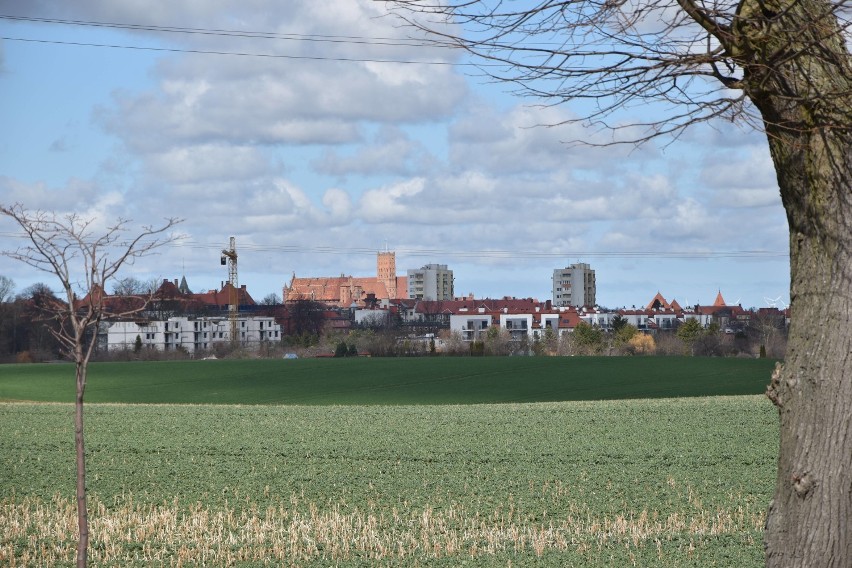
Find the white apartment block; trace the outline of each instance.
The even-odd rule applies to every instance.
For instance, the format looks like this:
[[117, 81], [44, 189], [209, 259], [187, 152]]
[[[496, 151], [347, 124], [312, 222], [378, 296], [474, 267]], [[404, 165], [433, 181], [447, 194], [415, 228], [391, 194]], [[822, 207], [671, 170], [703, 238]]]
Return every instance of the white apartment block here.
[[488, 331], [491, 326], [492, 318], [491, 314], [481, 313], [461, 313], [450, 315], [450, 329], [461, 334], [464, 341], [471, 341], [484, 340]]
[[446, 265], [436, 264], [429, 264], [419, 269], [407, 271], [408, 291], [408, 298], [424, 300], [452, 300], [454, 296], [453, 273]]
[[[109, 350], [133, 350], [136, 344], [136, 337], [140, 338], [143, 348], [167, 351], [182, 349], [190, 353], [212, 349], [215, 344], [231, 343], [231, 321], [226, 317], [203, 317], [199, 318], [173, 317], [167, 320], [142, 322], [120, 321], [111, 323], [107, 333], [107, 346]], [[280, 341], [282, 337], [282, 330], [272, 317], [260, 317], [250, 316], [237, 318], [237, 344], [249, 347], [257, 347], [264, 343], [271, 343]]]
[[464, 341], [484, 340], [489, 330], [493, 325], [508, 331], [512, 340], [517, 341], [525, 339], [532, 340], [542, 338], [548, 328], [557, 336], [568, 333], [573, 329], [560, 325], [561, 314], [557, 312], [543, 312], [538, 309], [533, 310], [528, 313], [510, 313], [506, 311], [488, 312], [480, 309], [474, 312], [450, 314], [450, 330], [459, 333]]
[[552, 278], [552, 302], [555, 307], [568, 306], [580, 307], [587, 306], [594, 306], [596, 302], [596, 288], [595, 273], [588, 263], [577, 263], [565, 268], [554, 270]]

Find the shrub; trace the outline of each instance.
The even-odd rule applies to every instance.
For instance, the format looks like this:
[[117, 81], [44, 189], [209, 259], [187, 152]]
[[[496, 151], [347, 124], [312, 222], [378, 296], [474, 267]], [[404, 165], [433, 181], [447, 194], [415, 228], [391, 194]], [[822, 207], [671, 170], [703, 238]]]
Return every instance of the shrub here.
[[637, 334], [630, 338], [627, 343], [633, 353], [639, 355], [647, 355], [655, 353], [656, 345], [653, 336], [644, 334]]
[[337, 344], [334, 354], [334, 357], [346, 357], [349, 351], [347, 344], [342, 341]]

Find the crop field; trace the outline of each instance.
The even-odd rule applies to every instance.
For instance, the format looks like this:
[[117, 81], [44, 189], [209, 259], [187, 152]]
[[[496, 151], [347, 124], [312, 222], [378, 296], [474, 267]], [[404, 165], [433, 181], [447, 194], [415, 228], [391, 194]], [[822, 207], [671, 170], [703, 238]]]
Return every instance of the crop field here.
[[[769, 380], [774, 361], [766, 359], [667, 357], [439, 357], [435, 358], [383, 358], [153, 362], [93, 363], [90, 368], [86, 399], [90, 402], [208, 404], [390, 405], [405, 404], [464, 404], [619, 399], [762, 394]], [[20, 400], [50, 402], [72, 402], [74, 398], [73, 368], [70, 364], [0, 365], [0, 400]]]
[[[695, 566], [756, 567], [762, 565], [761, 532], [774, 478], [778, 433], [776, 411], [764, 396], [693, 397], [689, 398], [462, 405], [294, 405], [89, 404], [87, 418], [92, 562], [98, 566], [559, 566]], [[72, 404], [0, 402], [0, 566], [72, 566], [75, 540]]]

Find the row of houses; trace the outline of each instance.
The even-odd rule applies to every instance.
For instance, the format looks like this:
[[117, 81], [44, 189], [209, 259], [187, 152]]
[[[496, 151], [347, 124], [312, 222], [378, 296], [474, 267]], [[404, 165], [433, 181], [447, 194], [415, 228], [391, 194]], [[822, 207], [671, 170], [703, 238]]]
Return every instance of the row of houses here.
[[[573, 332], [581, 321], [608, 331], [618, 316], [642, 332], [651, 334], [672, 329], [693, 318], [705, 329], [714, 323], [727, 333], [736, 333], [748, 327], [753, 319], [769, 320], [780, 327], [788, 323], [789, 313], [771, 307], [751, 312], [737, 305], [727, 305], [720, 291], [712, 305], [683, 307], [675, 300], [669, 302], [659, 291], [644, 307], [607, 310], [594, 306], [577, 307], [526, 298], [476, 299], [472, 297], [441, 300], [374, 298], [371, 292], [366, 296], [369, 301], [351, 302], [348, 308], [341, 306], [337, 295], [342, 289], [344, 297], [350, 300], [349, 290], [360, 296], [378, 282], [356, 282], [348, 277], [317, 289], [308, 298], [295, 294], [282, 304], [273, 306], [258, 306], [243, 285], [237, 292], [229, 289], [230, 284], [223, 282], [222, 289], [192, 294], [184, 279], [165, 280], [155, 294], [150, 308], [130, 320], [110, 322], [102, 334], [102, 345], [110, 350], [133, 349], [183, 350], [192, 353], [212, 350], [219, 344], [236, 344], [254, 346], [280, 342], [285, 335], [326, 331], [345, 332], [355, 327], [407, 326], [412, 333], [448, 331], [457, 332], [464, 341], [477, 341], [492, 328], [505, 329], [514, 340], [534, 340], [548, 333], [558, 336]], [[313, 326], [305, 327], [299, 304], [306, 302], [312, 305]], [[119, 309], [129, 298], [117, 296], [105, 296], [102, 301]], [[228, 300], [236, 297], [240, 303], [236, 321], [231, 322]], [[387, 280], [394, 274], [391, 256], [383, 272]], [[332, 301], [319, 292], [337, 289]], [[310, 282], [296, 282], [303, 290], [306, 284], [321, 285], [318, 278]]]
[[732, 334], [742, 332], [757, 319], [777, 327], [786, 327], [789, 322], [789, 311], [775, 308], [763, 308], [755, 311], [747, 310], [739, 305], [727, 305], [720, 291], [714, 303], [706, 306], [699, 305], [683, 308], [675, 301], [669, 302], [658, 292], [644, 308], [627, 308], [608, 310], [597, 307], [554, 306], [551, 302], [540, 302], [529, 299], [476, 300], [470, 299], [447, 302], [418, 302], [400, 305], [402, 321], [411, 322], [431, 321], [443, 324], [453, 332], [458, 332], [465, 341], [479, 340], [492, 326], [507, 330], [513, 339], [539, 339], [549, 331], [556, 336], [572, 332], [581, 321], [608, 331], [617, 317], [634, 326], [641, 332], [651, 334], [674, 329], [689, 320], [696, 320], [704, 329], [715, 323], [723, 332]]

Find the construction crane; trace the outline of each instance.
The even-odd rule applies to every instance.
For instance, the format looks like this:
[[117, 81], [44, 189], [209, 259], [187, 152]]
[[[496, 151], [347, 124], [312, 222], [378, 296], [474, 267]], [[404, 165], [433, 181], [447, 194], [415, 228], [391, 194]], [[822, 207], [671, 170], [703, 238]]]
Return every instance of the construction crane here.
[[230, 285], [229, 294], [228, 318], [230, 323], [230, 335], [232, 344], [236, 346], [237, 340], [237, 320], [239, 304], [239, 288], [237, 266], [237, 255], [235, 243], [235, 237], [231, 236], [229, 243], [229, 249], [222, 249], [221, 263], [224, 267], [227, 263], [229, 276], [228, 281]]

